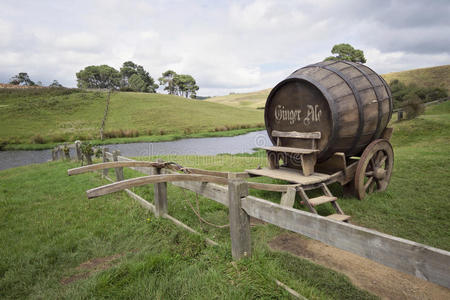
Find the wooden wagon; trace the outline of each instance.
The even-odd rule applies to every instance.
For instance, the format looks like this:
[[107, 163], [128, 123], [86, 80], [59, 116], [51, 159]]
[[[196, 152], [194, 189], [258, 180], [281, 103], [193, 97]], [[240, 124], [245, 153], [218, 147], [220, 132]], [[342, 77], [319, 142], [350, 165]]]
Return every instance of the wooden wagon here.
[[[375, 191], [383, 191], [387, 188], [393, 167], [393, 150], [390, 141], [392, 129], [386, 127], [392, 115], [392, 98], [389, 87], [381, 77], [365, 65], [344, 61], [329, 61], [307, 66], [296, 71], [273, 88], [267, 100], [265, 108], [265, 120], [267, 132], [274, 146], [263, 147], [267, 152], [269, 168], [246, 170], [252, 176], [265, 176], [298, 184], [296, 189], [307, 207], [316, 214], [314, 206], [330, 202], [337, 212], [329, 218], [345, 221], [351, 217], [345, 215], [326, 185], [338, 182], [344, 187], [344, 191], [354, 193], [360, 199]], [[323, 196], [309, 198], [305, 191], [319, 188], [323, 191]]]

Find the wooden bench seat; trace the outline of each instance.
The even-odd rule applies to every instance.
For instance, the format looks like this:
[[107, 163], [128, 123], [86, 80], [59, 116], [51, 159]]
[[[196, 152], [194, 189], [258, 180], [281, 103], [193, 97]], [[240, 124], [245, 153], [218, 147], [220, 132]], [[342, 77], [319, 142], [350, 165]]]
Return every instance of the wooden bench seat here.
[[[304, 176], [310, 176], [314, 171], [314, 167], [316, 163], [316, 154], [320, 152], [317, 148], [317, 144], [316, 140], [318, 140], [322, 137], [320, 132], [310, 132], [282, 131], [272, 130], [272, 136], [276, 138], [276, 146], [268, 147], [262, 147], [262, 149], [266, 150], [268, 157], [269, 165], [271, 169], [279, 169], [279, 161], [281, 157], [286, 162], [288, 154], [296, 154], [300, 156], [301, 164]], [[311, 140], [311, 148], [304, 148], [286, 147], [282, 145], [282, 139], [304, 139]]]
[[272, 146], [270, 147], [262, 147], [262, 149], [270, 151], [279, 152], [289, 153], [300, 154], [308, 154], [315, 153], [319, 152], [319, 150], [311, 149], [298, 148], [288, 147], [276, 146]]

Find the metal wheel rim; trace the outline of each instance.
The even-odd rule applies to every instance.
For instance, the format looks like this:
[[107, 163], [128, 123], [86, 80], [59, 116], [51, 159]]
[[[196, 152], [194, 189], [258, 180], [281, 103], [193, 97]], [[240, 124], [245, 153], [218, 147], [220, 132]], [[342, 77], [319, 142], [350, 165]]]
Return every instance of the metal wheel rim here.
[[386, 190], [389, 183], [393, 167], [394, 159], [394, 153], [391, 144], [386, 140], [382, 139], [378, 139], [369, 144], [364, 151], [357, 166], [355, 174], [355, 189], [357, 197], [361, 200], [369, 193]]

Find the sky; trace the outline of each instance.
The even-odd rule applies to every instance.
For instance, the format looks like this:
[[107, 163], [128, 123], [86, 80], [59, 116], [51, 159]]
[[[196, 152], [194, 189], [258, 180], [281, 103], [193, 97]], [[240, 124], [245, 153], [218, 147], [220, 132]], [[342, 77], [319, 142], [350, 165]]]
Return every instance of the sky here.
[[165, 70], [171, 69], [180, 74], [190, 74], [195, 78], [200, 88], [198, 95], [211, 96], [253, 91], [270, 88], [300, 67], [320, 61], [331, 54], [331, 49], [335, 44], [346, 43], [364, 51], [367, 60], [366, 64], [380, 74], [418, 68], [450, 64], [450, 0], [409, 0], [399, 1], [379, 0], [375, 1], [355, 0], [308, 0], [198, 1], [90, 0], [54, 1], [0, 0], [0, 82], [8, 82], [11, 77], [20, 72], [27, 72], [32, 80], [47, 85], [56, 79], [66, 87], [76, 87], [76, 73], [87, 66], [106, 64], [119, 70], [123, 62], [130, 60], [142, 66], [157, 80]]

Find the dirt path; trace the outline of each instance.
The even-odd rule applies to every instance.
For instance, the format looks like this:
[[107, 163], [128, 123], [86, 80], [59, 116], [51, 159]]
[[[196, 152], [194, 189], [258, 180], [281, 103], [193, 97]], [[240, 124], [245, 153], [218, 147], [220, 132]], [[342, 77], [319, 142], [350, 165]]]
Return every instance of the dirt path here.
[[346, 251], [335, 248], [314, 240], [308, 239], [293, 233], [285, 233], [277, 237], [268, 243], [273, 250], [285, 251], [297, 256], [308, 259], [314, 262], [344, 274], [348, 276], [353, 284], [374, 294], [384, 299], [450, 299], [450, 290], [446, 288], [398, 271]]

